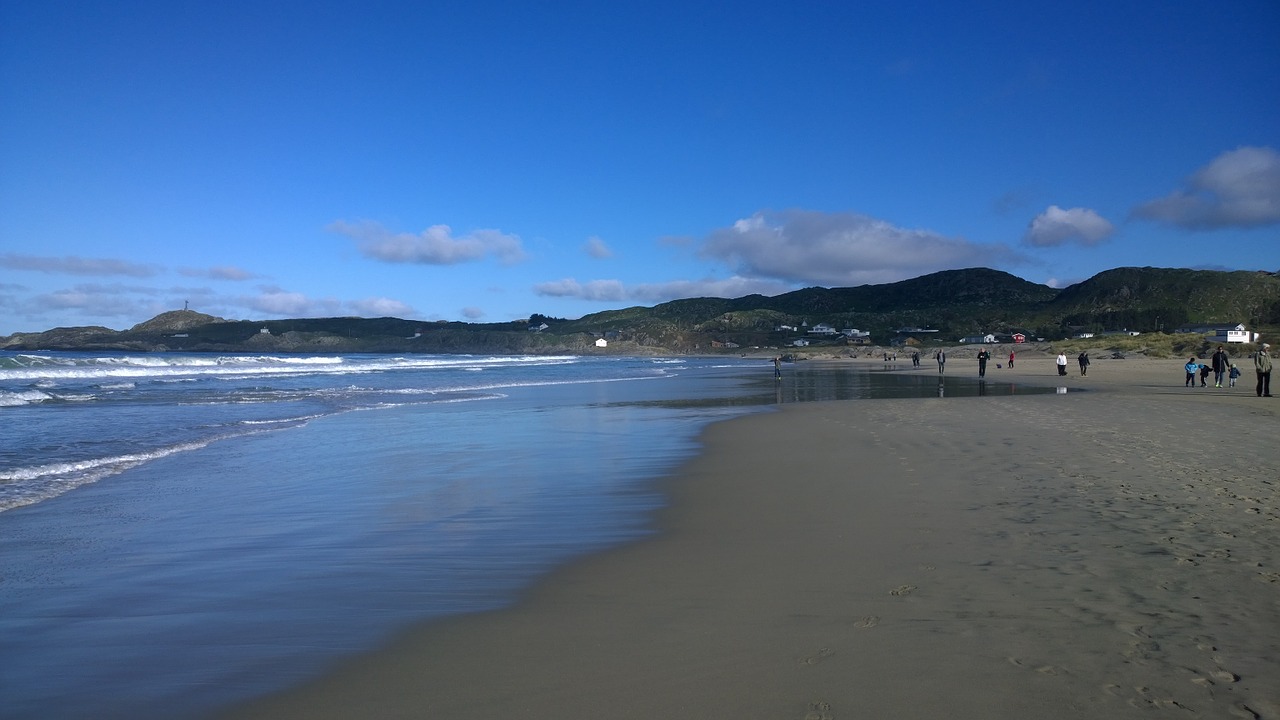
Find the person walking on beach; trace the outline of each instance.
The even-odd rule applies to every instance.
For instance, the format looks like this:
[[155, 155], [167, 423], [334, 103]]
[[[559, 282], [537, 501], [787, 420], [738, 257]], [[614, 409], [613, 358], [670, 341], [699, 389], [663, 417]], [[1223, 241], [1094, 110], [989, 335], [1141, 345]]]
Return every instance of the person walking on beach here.
[[1272, 367], [1272, 363], [1269, 354], [1270, 345], [1264, 342], [1255, 354], [1254, 361], [1257, 378], [1256, 394], [1260, 397], [1271, 397], [1269, 386]]
[[1215, 387], [1221, 388], [1225, 376], [1231, 365], [1228, 354], [1220, 344], [1211, 358], [1211, 364], [1214, 375], [1215, 383]]
[[1066, 375], [1067, 360], [1065, 352], [1060, 352], [1057, 358], [1056, 362], [1058, 370], [1058, 373], [1061, 377]]
[[1011, 351], [1009, 355], [1008, 365], [1011, 370], [1014, 366], [1015, 352]]
[[979, 366], [979, 377], [984, 379], [985, 375], [987, 362], [990, 357], [990, 353], [985, 348], [978, 353], [977, 358]]
[[1240, 378], [1241, 372], [1237, 366], [1233, 363], [1230, 367], [1230, 370], [1228, 374], [1229, 378], [1229, 387], [1233, 389], [1236, 385], [1237, 378]]
[[1077, 359], [1080, 367], [1080, 374], [1083, 376], [1087, 375], [1087, 367], [1091, 364], [1086, 350], [1085, 352], [1081, 352]]
[[781, 379], [781, 359], [778, 355], [773, 358], [773, 362], [775, 374], [774, 373], [775, 380], [780, 381]]
[[1203, 364], [1198, 364], [1200, 380], [1200, 387], [1207, 387], [1207, 382], [1208, 376], [1211, 370], [1210, 366]]
[[918, 351], [912, 352], [912, 357], [913, 367], [919, 368], [920, 363], [920, 356]]
[[1195, 378], [1199, 365], [1194, 357], [1190, 357], [1184, 368], [1186, 373], [1184, 387], [1195, 387]]
[[941, 349], [937, 351], [935, 358], [938, 364], [939, 373], [943, 373], [945, 368], [946, 356], [945, 351]]

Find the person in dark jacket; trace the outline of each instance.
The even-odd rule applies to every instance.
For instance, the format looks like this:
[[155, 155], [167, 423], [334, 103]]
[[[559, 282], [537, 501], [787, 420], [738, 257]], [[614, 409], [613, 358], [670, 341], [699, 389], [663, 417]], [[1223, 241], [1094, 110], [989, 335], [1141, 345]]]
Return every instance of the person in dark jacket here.
[[1223, 385], [1223, 381], [1231, 366], [1229, 356], [1223, 347], [1219, 345], [1215, 353], [1212, 355], [1210, 364], [1214, 373], [1215, 387], [1221, 388]]
[[1255, 368], [1257, 375], [1257, 395], [1260, 397], [1271, 397], [1269, 386], [1272, 364], [1269, 354], [1270, 344], [1263, 343], [1256, 353], [1254, 358]]

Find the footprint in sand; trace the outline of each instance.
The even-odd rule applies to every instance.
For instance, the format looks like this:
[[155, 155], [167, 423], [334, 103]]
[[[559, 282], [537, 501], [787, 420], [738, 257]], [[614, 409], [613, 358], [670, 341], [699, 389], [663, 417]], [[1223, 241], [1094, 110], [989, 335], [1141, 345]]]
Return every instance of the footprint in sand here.
[[854, 626], [858, 628], [868, 628], [875, 627], [879, 622], [879, 616], [865, 616], [854, 623]]
[[835, 651], [826, 647], [822, 647], [814, 655], [800, 659], [799, 662], [803, 665], [814, 665], [819, 663], [835, 654]]
[[1240, 676], [1225, 670], [1219, 670], [1209, 674], [1216, 681], [1220, 683], [1227, 684], [1238, 682], [1240, 680]]
[[834, 720], [835, 716], [831, 704], [823, 701], [814, 701], [807, 704], [807, 713], [803, 716], [805, 720]]
[[1050, 665], [1036, 665], [1030, 664], [1018, 658], [1012, 657], [1006, 657], [1007, 661], [1014, 666], [1025, 669], [1032, 669], [1043, 675], [1058, 675], [1066, 672], [1064, 669]]
[[1237, 703], [1230, 711], [1232, 716], [1237, 717], [1244, 718], [1247, 720], [1259, 720], [1262, 716], [1243, 703]]
[[890, 591], [890, 595], [895, 596], [902, 596], [909, 595], [918, 588], [914, 585], [904, 584], [895, 588]]

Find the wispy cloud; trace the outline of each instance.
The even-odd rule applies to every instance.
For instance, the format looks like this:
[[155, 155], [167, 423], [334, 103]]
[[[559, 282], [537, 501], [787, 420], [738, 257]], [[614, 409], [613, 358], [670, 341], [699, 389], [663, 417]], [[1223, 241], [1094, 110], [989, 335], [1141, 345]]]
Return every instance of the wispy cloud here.
[[401, 301], [382, 297], [376, 297], [350, 301], [345, 304], [358, 316], [365, 317], [404, 317], [417, 314], [413, 307]]
[[1114, 225], [1091, 209], [1083, 208], [1064, 209], [1053, 204], [1031, 221], [1023, 238], [1024, 244], [1034, 247], [1055, 247], [1070, 243], [1074, 243], [1085, 246], [1093, 246], [1102, 242], [1114, 233]]
[[583, 248], [587, 255], [596, 259], [606, 259], [613, 256], [613, 252], [603, 240], [597, 236], [593, 236], [588, 238]]
[[572, 277], [560, 280], [541, 283], [534, 286], [534, 291], [536, 295], [551, 297], [569, 297], [587, 300], [615, 302], [626, 299], [627, 292], [623, 282], [616, 280], [594, 280], [581, 283]]
[[352, 300], [343, 300], [331, 297], [318, 298], [272, 286], [262, 286], [257, 295], [245, 295], [234, 298], [229, 303], [265, 315], [283, 317], [326, 317], [349, 316], [372, 317], [403, 317], [417, 315], [413, 307], [398, 300], [380, 297]]
[[184, 276], [218, 280], [239, 281], [258, 279], [262, 276], [234, 266], [218, 266], [207, 268], [181, 268], [177, 271]]
[[581, 282], [571, 278], [538, 284], [534, 289], [536, 294], [549, 297], [570, 297], [585, 300], [607, 302], [664, 302], [677, 299], [696, 297], [736, 298], [751, 294], [774, 295], [794, 289], [791, 285], [775, 281], [738, 277], [723, 279], [683, 280], [660, 283], [643, 283], [629, 286], [616, 279], [596, 280]]
[[90, 276], [116, 276], [149, 277], [157, 275], [161, 270], [157, 266], [132, 263], [117, 259], [101, 258], [86, 258], [75, 256], [54, 257], [13, 254], [0, 254], [0, 267], [53, 274], [64, 274]]
[[150, 316], [171, 308], [160, 296], [161, 292], [153, 288], [113, 284], [80, 284], [73, 287], [33, 296], [25, 304], [25, 311], [28, 316], [38, 318], [51, 311], [56, 312], [71, 311], [79, 315], [104, 321], [113, 320], [127, 320]]
[[465, 235], [455, 236], [448, 225], [434, 225], [417, 234], [390, 231], [379, 223], [371, 221], [352, 223], [340, 220], [331, 224], [328, 229], [333, 232], [344, 235], [356, 241], [360, 252], [367, 257], [384, 262], [436, 265], [448, 265], [481, 260], [487, 257], [493, 257], [503, 264], [514, 264], [526, 259], [521, 240], [518, 236], [491, 229], [476, 230]]
[[1193, 230], [1211, 230], [1229, 227], [1255, 227], [1280, 223], [1280, 153], [1269, 147], [1254, 147], [1246, 146], [1222, 154], [1192, 175], [1184, 187], [1176, 190], [1166, 197], [1146, 202], [1133, 210], [1134, 217], [1161, 222]]
[[807, 285], [849, 286], [897, 281], [944, 269], [1024, 261], [1020, 255], [1004, 245], [975, 243], [961, 238], [947, 237], [931, 231], [900, 228], [882, 220], [855, 213], [826, 213], [791, 209], [780, 213], [760, 212], [711, 233], [702, 244], [700, 255], [722, 263], [739, 276]]

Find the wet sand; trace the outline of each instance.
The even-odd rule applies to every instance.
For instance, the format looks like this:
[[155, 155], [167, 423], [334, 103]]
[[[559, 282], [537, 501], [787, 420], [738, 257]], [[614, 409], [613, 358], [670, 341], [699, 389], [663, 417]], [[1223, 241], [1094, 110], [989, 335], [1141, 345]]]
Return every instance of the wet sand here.
[[[990, 369], [989, 379], [1090, 390], [1053, 395], [804, 403], [713, 425], [704, 434], [705, 451], [664, 482], [672, 504], [658, 516], [658, 536], [566, 566], [539, 583], [516, 608], [424, 625], [306, 685], [233, 710], [233, 718], [968, 718], [1280, 718], [1280, 400], [1254, 397], [1251, 369], [1235, 389], [1184, 388], [1180, 360], [1094, 360], [1088, 377], [1057, 377], [1052, 358], [1020, 358], [1015, 369]], [[976, 361], [953, 359], [947, 374], [976, 375]]]

